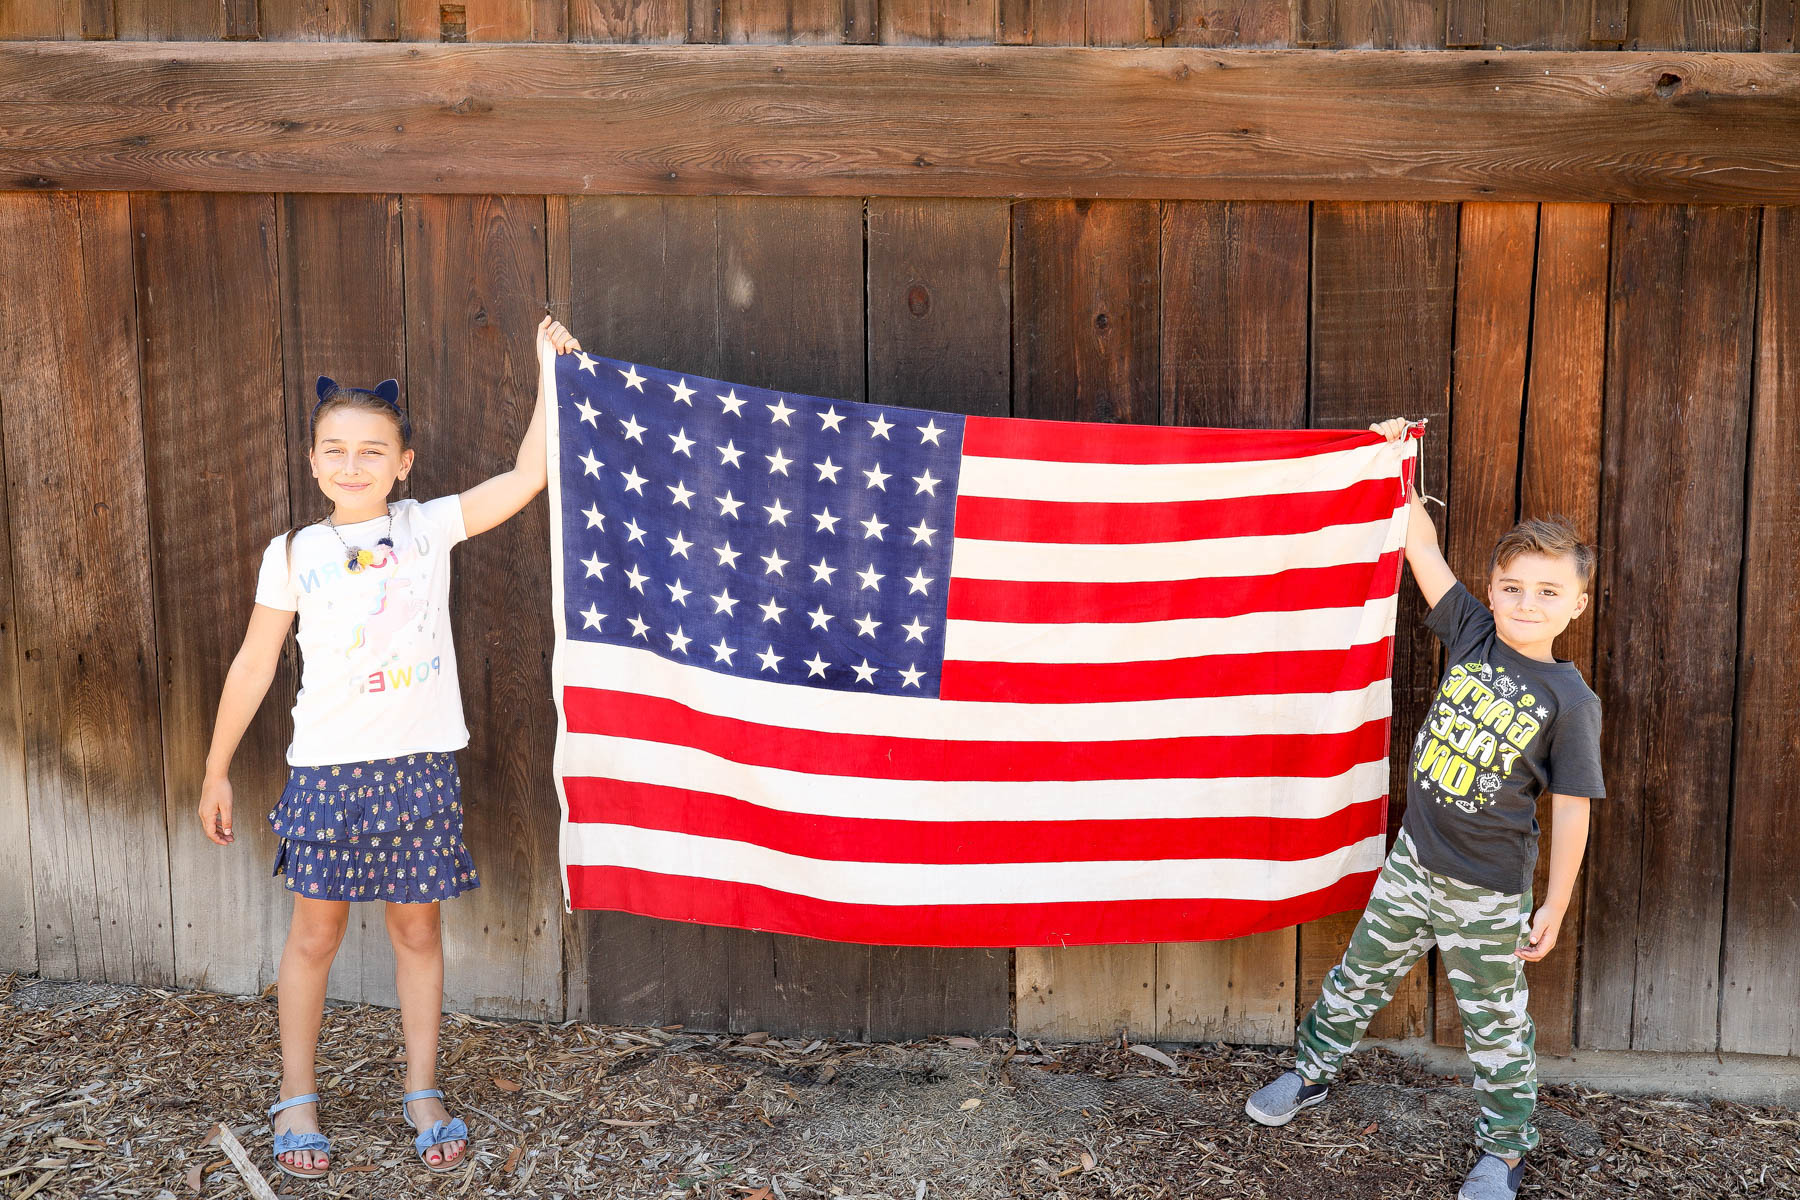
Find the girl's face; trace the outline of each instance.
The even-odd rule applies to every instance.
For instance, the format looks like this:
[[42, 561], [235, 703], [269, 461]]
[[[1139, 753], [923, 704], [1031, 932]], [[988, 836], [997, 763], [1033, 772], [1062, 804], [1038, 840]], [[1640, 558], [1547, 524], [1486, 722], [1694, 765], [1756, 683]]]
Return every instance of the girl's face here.
[[325, 495], [342, 510], [361, 510], [384, 505], [396, 481], [406, 477], [415, 457], [410, 449], [402, 450], [394, 421], [379, 413], [342, 407], [325, 415], [318, 423], [309, 460], [313, 474]]

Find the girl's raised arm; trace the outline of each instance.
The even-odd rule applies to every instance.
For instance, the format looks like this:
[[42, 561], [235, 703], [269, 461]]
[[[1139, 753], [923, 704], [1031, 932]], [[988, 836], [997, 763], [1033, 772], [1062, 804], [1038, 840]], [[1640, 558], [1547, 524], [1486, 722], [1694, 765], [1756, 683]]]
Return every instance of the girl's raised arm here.
[[218, 845], [232, 843], [232, 791], [228, 775], [229, 765], [243, 734], [268, 691], [278, 667], [280, 654], [296, 613], [259, 604], [254, 607], [244, 641], [229, 668], [223, 688], [211, 746], [207, 755], [198, 813], [205, 834]]
[[546, 485], [547, 477], [545, 429], [547, 404], [545, 358], [580, 349], [579, 342], [560, 324], [547, 315], [536, 331], [536, 348], [540, 368], [537, 400], [531, 420], [520, 444], [513, 469], [495, 476], [462, 493], [460, 499], [466, 535], [472, 537], [504, 522], [531, 501]]

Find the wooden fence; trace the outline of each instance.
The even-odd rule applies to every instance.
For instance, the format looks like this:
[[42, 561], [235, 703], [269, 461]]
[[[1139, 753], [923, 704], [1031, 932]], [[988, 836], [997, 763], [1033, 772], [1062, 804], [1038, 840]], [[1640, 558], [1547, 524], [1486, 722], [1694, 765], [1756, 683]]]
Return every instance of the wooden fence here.
[[[458, 491], [506, 464], [531, 408], [531, 328], [547, 304], [597, 352], [787, 390], [972, 413], [1217, 425], [1354, 427], [1394, 414], [1430, 417], [1425, 483], [1450, 503], [1444, 534], [1459, 574], [1479, 578], [1491, 540], [1520, 513], [1568, 512], [1601, 546], [1594, 610], [1562, 644], [1606, 698], [1609, 799], [1596, 805], [1589, 865], [1558, 950], [1530, 973], [1543, 1046], [1800, 1053], [1795, 696], [1800, 693], [1794, 462], [1800, 435], [1800, 207], [1708, 204], [1257, 199], [485, 194], [56, 190], [0, 192], [0, 790], [0, 969], [247, 991], [271, 981], [286, 919], [263, 816], [280, 785], [292, 656], [236, 761], [239, 844], [223, 851], [202, 838], [192, 812], [218, 690], [247, 615], [260, 546], [322, 505], [301, 458], [311, 377], [401, 378], [419, 436], [412, 495]], [[561, 910], [555, 860], [546, 519], [542, 503], [459, 551], [453, 604], [470, 727], [468, 835], [486, 886], [446, 909], [450, 1004], [486, 1014], [881, 1036], [1006, 1028], [1060, 1035], [1281, 1042], [1344, 943], [1349, 916], [1227, 943], [984, 952], [875, 948]], [[314, 4], [296, 0], [155, 5], [49, 0], [8, 6], [0, 36], [715, 41], [838, 40], [1441, 46], [1474, 44], [1791, 49], [1793, 3], [1335, 4], [826, 3]], [[1409, 582], [1398, 631], [1394, 729], [1405, 745], [1435, 684], [1439, 659]], [[392, 1003], [391, 957], [374, 911], [358, 913], [330, 984], [334, 995]], [[1446, 985], [1423, 963], [1374, 1030], [1460, 1040]]]

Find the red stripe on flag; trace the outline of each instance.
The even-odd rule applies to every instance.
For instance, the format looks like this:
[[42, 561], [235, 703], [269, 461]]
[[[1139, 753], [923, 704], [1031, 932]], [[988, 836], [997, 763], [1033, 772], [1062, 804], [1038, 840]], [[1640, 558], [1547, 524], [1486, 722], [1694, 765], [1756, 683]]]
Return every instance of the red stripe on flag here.
[[1339, 525], [1371, 522], [1391, 516], [1404, 495], [1393, 479], [1373, 479], [1336, 491], [1189, 501], [1139, 502], [1069, 502], [958, 495], [954, 529], [956, 537], [1039, 543], [1082, 544], [1133, 544], [1213, 538], [1293, 535]]
[[1356, 803], [1328, 816], [1312, 819], [1244, 817], [1045, 821], [916, 821], [835, 817], [782, 811], [708, 792], [592, 777], [569, 777], [564, 782], [570, 822], [625, 825], [742, 842], [805, 858], [862, 862], [944, 864], [1133, 861], [1221, 858], [1294, 861], [1321, 856], [1385, 831], [1386, 797]]
[[1012, 663], [946, 660], [941, 674], [940, 693], [943, 699], [1024, 703], [1082, 703], [1358, 690], [1387, 677], [1391, 664], [1391, 637], [1341, 650], [1291, 651], [1216, 655], [1142, 662], [1074, 664]]
[[1364, 598], [1384, 599], [1397, 589], [1381, 590], [1383, 584], [1395, 578], [1402, 551], [1392, 551], [1376, 561], [1315, 568], [1302, 568], [1256, 576], [1121, 582], [1050, 582], [952, 578], [946, 612], [950, 619], [1004, 622], [1059, 623], [1100, 623], [1229, 617], [1262, 612], [1287, 612], [1362, 605]]
[[1111, 424], [970, 416], [965, 421], [962, 453], [975, 456], [1069, 462], [1144, 464], [1232, 462], [1301, 458], [1380, 443], [1382, 436], [1368, 431], [1324, 430], [1271, 431]]
[[567, 870], [572, 907], [617, 910], [657, 918], [768, 931], [853, 943], [970, 948], [1228, 939], [1280, 928], [1363, 907], [1378, 872], [1358, 872], [1316, 891], [1286, 900], [1191, 899], [1052, 903], [1028, 905], [875, 906], [838, 903], [747, 884], [648, 872], [627, 868], [571, 864]]
[[794, 729], [704, 713], [664, 697], [570, 685], [563, 694], [568, 732], [638, 739], [696, 748], [730, 761], [810, 774], [915, 780], [1066, 781], [1161, 778], [1222, 778], [1238, 776], [1332, 777], [1385, 755], [1388, 718], [1373, 719], [1351, 731], [1332, 734], [1208, 736], [1077, 742], [972, 740], [950, 741]]

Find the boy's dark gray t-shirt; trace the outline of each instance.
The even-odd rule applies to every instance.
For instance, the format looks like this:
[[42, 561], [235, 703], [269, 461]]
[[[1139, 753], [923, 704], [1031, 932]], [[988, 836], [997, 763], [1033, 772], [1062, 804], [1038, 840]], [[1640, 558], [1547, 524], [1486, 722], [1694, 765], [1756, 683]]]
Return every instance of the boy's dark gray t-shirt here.
[[1543, 791], [1594, 798], [1605, 795], [1599, 749], [1601, 704], [1571, 661], [1542, 662], [1517, 652], [1498, 637], [1492, 613], [1459, 582], [1450, 587], [1426, 618], [1426, 624], [1446, 645], [1448, 667], [1412, 747], [1407, 806], [1402, 824], [1416, 846], [1420, 863], [1432, 872], [1511, 895], [1529, 889], [1537, 857], [1536, 800]]

